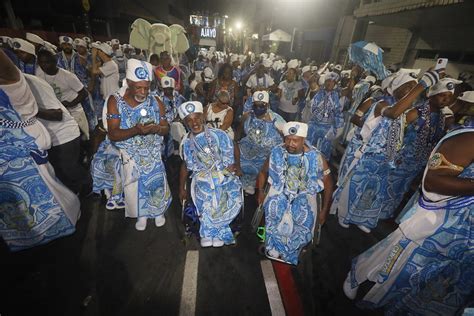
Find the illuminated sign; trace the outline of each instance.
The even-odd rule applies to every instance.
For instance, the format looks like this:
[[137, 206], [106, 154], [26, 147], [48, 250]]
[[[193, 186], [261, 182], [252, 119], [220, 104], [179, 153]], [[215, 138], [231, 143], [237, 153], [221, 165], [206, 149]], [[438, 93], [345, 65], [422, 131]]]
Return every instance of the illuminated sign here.
[[201, 32], [200, 34], [201, 38], [216, 38], [217, 36], [217, 32], [216, 28], [211, 28], [203, 27], [202, 29], [201, 27]]

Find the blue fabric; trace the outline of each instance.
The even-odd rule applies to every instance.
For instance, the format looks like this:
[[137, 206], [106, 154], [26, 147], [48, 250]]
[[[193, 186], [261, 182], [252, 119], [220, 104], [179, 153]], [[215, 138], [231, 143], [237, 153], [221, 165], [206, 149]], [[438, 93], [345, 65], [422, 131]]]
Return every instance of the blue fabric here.
[[233, 143], [229, 136], [224, 131], [217, 129], [205, 127], [204, 131], [197, 135], [190, 134], [184, 139], [182, 144], [183, 156], [187, 169], [192, 171], [191, 194], [198, 213], [200, 216], [200, 236], [208, 238], [217, 238], [225, 242], [225, 244], [230, 244], [234, 242], [234, 238], [229, 225], [239, 213], [243, 203], [242, 190], [242, 186], [238, 177], [228, 172], [226, 168], [234, 163], [234, 154]]
[[335, 137], [337, 128], [338, 129], [344, 126], [344, 120], [341, 105], [339, 101], [339, 95], [337, 91], [326, 91], [325, 89], [321, 89], [316, 93], [311, 102], [311, 108], [312, 116], [308, 124], [308, 133], [307, 140], [321, 152], [329, 162], [331, 156], [332, 146], [332, 142]]
[[91, 163], [91, 174], [93, 181], [93, 192], [98, 194], [103, 190], [109, 190], [115, 195], [122, 194], [121, 185], [122, 184], [117, 182], [122, 180], [120, 174], [121, 170], [120, 159], [120, 154], [116, 148], [112, 144], [107, 137], [100, 145]]
[[390, 74], [383, 63], [383, 53], [381, 49], [378, 49], [376, 54], [364, 48], [368, 43], [364, 41], [361, 41], [350, 44], [348, 51], [349, 57], [352, 62], [360, 66], [365, 70], [374, 73], [379, 80], [383, 80]]
[[[162, 101], [165, 106], [166, 114], [165, 114], [167, 122], [170, 124], [175, 120], [178, 115], [178, 109], [181, 104], [186, 101], [184, 97], [176, 91], [174, 91], [172, 100], [163, 94], [160, 97]], [[169, 133], [165, 137], [163, 149], [163, 156], [167, 158], [172, 156], [175, 150], [174, 145], [173, 139]]]
[[35, 59], [33, 63], [26, 63], [21, 60], [18, 60], [18, 67], [22, 73], [28, 74], [35, 75], [36, 73], [36, 56]]
[[266, 251], [276, 250], [283, 261], [296, 265], [301, 251], [312, 239], [317, 212], [316, 205], [316, 195], [323, 190], [322, 180], [323, 176], [322, 155], [312, 146], [309, 151], [302, 154], [289, 154], [282, 144], [271, 150], [269, 165], [269, 181], [271, 188], [264, 203], [266, 234]]
[[[0, 233], [10, 250], [17, 251], [47, 243], [58, 238], [72, 234], [75, 228], [57, 202], [39, 173], [34, 160], [30, 154], [39, 151], [34, 139], [21, 129], [11, 129], [0, 127], [0, 168], [2, 172], [0, 176]], [[13, 108], [6, 93], [0, 89], [0, 118], [17, 122], [21, 120], [18, 114]]]
[[244, 131], [246, 136], [239, 141], [240, 157], [240, 162], [243, 175], [241, 179], [244, 188], [249, 187], [255, 187], [255, 184], [258, 173], [269, 156], [272, 149], [283, 142], [283, 138], [282, 136], [274, 124], [283, 124], [286, 122], [278, 114], [271, 112], [270, 113], [272, 120], [268, 121], [256, 118], [252, 111], [244, 124]]
[[[171, 202], [171, 196], [167, 181], [165, 168], [161, 158], [161, 150], [163, 142], [163, 136], [156, 134], [150, 134], [148, 135], [137, 135], [123, 141], [111, 142], [118, 148], [125, 151], [134, 160], [136, 169], [133, 173], [138, 179], [138, 189], [137, 193], [138, 201], [138, 217], [156, 217], [164, 214]], [[161, 118], [158, 103], [154, 97], [149, 96], [146, 101], [132, 108], [126, 102], [117, 92], [114, 96], [116, 98], [118, 110], [121, 116], [120, 129], [128, 129], [133, 127], [139, 123], [143, 123], [143, 118], [140, 113], [143, 108], [147, 111], [147, 118], [159, 124]], [[126, 161], [122, 161], [125, 169]]]

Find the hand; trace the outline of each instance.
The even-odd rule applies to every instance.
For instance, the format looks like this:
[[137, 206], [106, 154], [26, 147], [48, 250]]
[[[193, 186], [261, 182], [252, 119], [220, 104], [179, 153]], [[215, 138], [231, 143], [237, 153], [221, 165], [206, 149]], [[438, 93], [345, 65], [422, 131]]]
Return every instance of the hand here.
[[153, 125], [155, 124], [145, 125], [141, 124], [137, 124], [135, 127], [137, 130], [137, 134], [140, 135], [147, 135], [153, 132]]
[[263, 205], [263, 203], [265, 199], [265, 195], [263, 190], [261, 189], [257, 189], [257, 201], [258, 205]]
[[180, 188], [179, 193], [179, 197], [181, 201], [183, 201], [187, 200], [187, 192], [185, 188]]
[[322, 225], [324, 225], [327, 219], [327, 218], [329, 211], [327, 210], [321, 210], [321, 211], [318, 215], [319, 224]]

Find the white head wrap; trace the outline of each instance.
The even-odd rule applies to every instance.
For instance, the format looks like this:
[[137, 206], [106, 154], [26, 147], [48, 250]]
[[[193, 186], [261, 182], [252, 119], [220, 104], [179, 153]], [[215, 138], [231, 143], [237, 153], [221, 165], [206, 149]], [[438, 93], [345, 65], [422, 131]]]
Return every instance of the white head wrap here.
[[44, 40], [39, 36], [35, 34], [27, 32], [26, 35], [26, 40], [30, 41], [29, 42], [41, 45], [44, 45]]
[[269, 103], [269, 95], [267, 91], [255, 91], [252, 96], [253, 102], [260, 102]]
[[392, 96], [394, 92], [394, 91], [403, 85], [403, 84], [414, 81], [417, 82], [417, 79], [412, 77], [410, 74], [401, 72], [403, 73], [397, 73], [393, 78], [389, 84], [387, 90]]
[[168, 88], [175, 88], [175, 82], [174, 78], [172, 78], [167, 76], [163, 76], [161, 80], [161, 86], [163, 89]]
[[326, 73], [324, 77], [324, 81], [331, 80], [337, 81], [339, 79], [339, 75], [337, 73], [333, 72], [330, 72]]
[[287, 67], [288, 69], [292, 68], [296, 69], [298, 66], [298, 61], [297, 59], [293, 59], [291, 60], [287, 63]]
[[10, 45], [8, 46], [12, 46], [13, 42], [12, 44], [12, 39], [10, 37], [6, 36], [0, 36], [0, 43], [4, 43]]
[[238, 61], [239, 59], [238, 55], [234, 54], [230, 56], [230, 62], [232, 63]]
[[18, 38], [14, 38], [12, 42], [12, 46], [14, 50], [19, 50], [36, 56], [35, 49], [34, 45], [30, 43], [25, 40]]
[[64, 43], [71, 44], [72, 46], [73, 42], [73, 39], [71, 37], [67, 36], [59, 36], [59, 41], [60, 45]]
[[441, 79], [434, 85], [428, 90], [427, 95], [429, 97], [431, 97], [441, 93], [448, 92], [454, 93], [456, 83], [457, 84], [463, 83], [462, 82], [462, 81], [451, 78], [445, 78]]
[[272, 61], [268, 59], [264, 59], [262, 63], [264, 66], [264, 67], [268, 68], [272, 66], [273, 62]]
[[307, 73], [305, 72], [311, 71], [311, 66], [307, 65], [303, 67], [302, 70], [302, 74]]
[[100, 50], [106, 54], [106, 55], [111, 56], [112, 56], [113, 52], [113, 50], [111, 46], [106, 43], [94, 42], [93, 44], [92, 42], [92, 47]]
[[458, 99], [469, 103], [474, 103], [474, 91], [466, 91], [459, 95]]
[[214, 74], [211, 68], [209, 67], [205, 67], [203, 71], [204, 75], [204, 80], [205, 82], [209, 82], [213, 80], [214, 78]]
[[143, 81], [152, 81], [153, 75], [153, 69], [151, 64], [147, 62], [138, 60], [136, 59], [129, 59], [127, 62], [126, 79], [127, 79], [134, 82]]
[[283, 135], [286, 136], [293, 135], [301, 137], [307, 137], [308, 125], [304, 123], [292, 121], [288, 122], [283, 125]]
[[338, 71], [342, 71], [342, 66], [339, 64], [338, 64], [334, 66], [334, 69]]
[[374, 76], [369, 76], [371, 75], [367, 76], [363, 79], [367, 82], [371, 82], [369, 83], [375, 84], [377, 80]]
[[74, 43], [75, 47], [80, 46], [87, 48], [87, 42], [83, 39], [79, 38], [75, 38], [77, 39], [74, 39]]
[[188, 101], [190, 102], [185, 102], [180, 105], [178, 109], [178, 113], [181, 119], [183, 119], [189, 115], [193, 113], [203, 113], [203, 106], [201, 102], [195, 101]]
[[120, 41], [117, 39], [113, 39], [110, 41], [112, 45], [115, 45], [120, 44]]

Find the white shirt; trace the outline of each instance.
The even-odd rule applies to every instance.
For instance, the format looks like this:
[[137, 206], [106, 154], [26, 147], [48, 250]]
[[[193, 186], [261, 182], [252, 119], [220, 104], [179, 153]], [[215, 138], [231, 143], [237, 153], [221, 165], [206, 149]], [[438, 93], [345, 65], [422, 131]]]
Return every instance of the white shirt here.
[[246, 84], [247, 87], [250, 88], [256, 88], [257, 86], [267, 88], [273, 85], [274, 85], [274, 81], [272, 77], [267, 74], [264, 74], [264, 76], [260, 78], [257, 78], [256, 74], [254, 74], [250, 76]]
[[106, 100], [108, 96], [116, 92], [119, 88], [119, 69], [117, 64], [112, 60], [111, 60], [104, 63], [99, 69], [102, 73], [101, 80], [101, 93], [104, 100]]
[[[84, 87], [76, 75], [68, 71], [58, 67], [58, 72], [54, 75], [49, 75], [44, 72], [40, 67], [38, 67], [36, 73], [37, 76], [43, 79], [52, 87], [55, 94], [58, 100], [62, 102], [66, 101], [70, 102], [77, 98], [78, 94]], [[77, 105], [81, 106], [80, 104]]]
[[281, 110], [287, 113], [296, 113], [298, 110], [298, 104], [292, 104], [294, 98], [298, 97], [298, 91], [302, 89], [303, 87], [300, 81], [294, 81], [290, 83], [285, 80], [280, 83], [278, 87], [281, 91], [281, 95], [279, 107]]
[[75, 120], [68, 111], [57, 98], [52, 87], [47, 82], [40, 78], [32, 75], [24, 75], [40, 109], [62, 109], [62, 121], [54, 121], [39, 119], [47, 129], [51, 136], [52, 146], [58, 146], [64, 144], [73, 140], [80, 136], [80, 133], [78, 125]]

